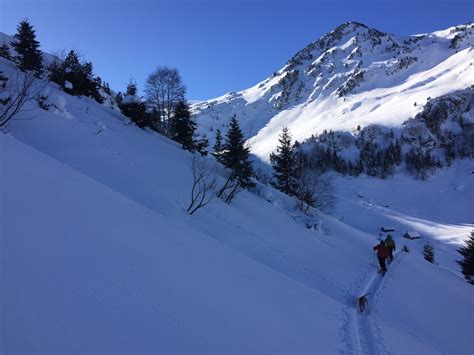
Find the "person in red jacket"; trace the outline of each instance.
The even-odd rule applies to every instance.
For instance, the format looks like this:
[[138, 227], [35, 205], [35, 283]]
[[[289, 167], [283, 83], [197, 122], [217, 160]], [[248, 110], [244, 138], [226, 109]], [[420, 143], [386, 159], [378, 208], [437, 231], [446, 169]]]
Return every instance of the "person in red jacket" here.
[[385, 260], [388, 256], [388, 250], [386, 246], [385, 245], [383, 240], [381, 240], [379, 244], [374, 247], [373, 249], [377, 251], [378, 260], [383, 274], [387, 271]]

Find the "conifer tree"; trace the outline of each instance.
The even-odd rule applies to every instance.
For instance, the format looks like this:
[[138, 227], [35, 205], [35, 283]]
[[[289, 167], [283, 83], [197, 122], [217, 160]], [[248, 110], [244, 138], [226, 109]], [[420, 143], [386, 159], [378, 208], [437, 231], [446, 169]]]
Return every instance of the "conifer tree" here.
[[79, 61], [78, 57], [74, 50], [71, 50], [67, 56], [62, 64], [62, 69], [64, 77], [63, 87], [64, 91], [72, 95], [81, 95], [83, 91], [81, 85], [81, 78], [82, 66]]
[[214, 152], [213, 155], [215, 156], [216, 160], [222, 163], [222, 156], [223, 148], [222, 139], [222, 135], [220, 129], [217, 129], [215, 135], [215, 143], [213, 147]]
[[120, 92], [118, 92], [115, 97], [115, 103], [116, 101], [117, 105], [120, 105], [122, 103], [123, 99], [123, 94]]
[[90, 97], [94, 98], [97, 102], [102, 103], [104, 100], [100, 93], [100, 89], [102, 84], [100, 77], [95, 77], [93, 73], [93, 66], [91, 62], [85, 62], [81, 67], [80, 76], [82, 93], [80, 94]]
[[457, 251], [463, 256], [463, 259], [458, 262], [461, 267], [461, 270], [464, 277], [469, 283], [474, 285], [474, 229], [472, 229], [470, 238], [466, 242], [465, 246], [460, 247]]
[[9, 47], [5, 42], [1, 47], [0, 45], [0, 57], [2, 57], [8, 60], [12, 60], [12, 58]]
[[124, 115], [130, 118], [138, 127], [143, 128], [151, 125], [151, 120], [149, 115], [146, 109], [146, 106], [136, 94], [137, 92], [137, 87], [135, 82], [130, 81], [128, 85], [126, 90], [125, 97], [120, 96], [121, 98], [118, 103], [119, 107]]
[[65, 75], [64, 70], [62, 63], [58, 60], [56, 60], [52, 62], [48, 68], [49, 75], [48, 76], [48, 80], [57, 84], [64, 88], [65, 79]]
[[253, 170], [250, 159], [250, 153], [249, 148], [245, 146], [245, 140], [237, 120], [236, 115], [234, 115], [230, 122], [229, 128], [226, 134], [223, 152], [222, 155], [222, 163], [228, 168], [232, 170], [233, 177], [237, 179], [242, 187], [246, 188], [254, 186], [254, 183], [250, 180], [253, 174]]
[[175, 106], [174, 111], [171, 122], [171, 138], [177, 142], [181, 143], [183, 149], [191, 151], [195, 148], [194, 133], [196, 129], [196, 123], [191, 119], [191, 115], [187, 104], [184, 100], [180, 100]]
[[291, 142], [291, 136], [287, 127], [284, 127], [280, 135], [279, 140], [280, 145], [277, 148], [276, 154], [271, 152], [270, 159], [274, 172], [273, 174], [275, 179], [274, 185], [281, 191], [289, 195], [293, 195], [295, 191], [296, 179], [294, 151]]
[[431, 263], [434, 263], [434, 248], [428, 243], [423, 246], [423, 252], [422, 252], [424, 259]]
[[32, 25], [27, 20], [23, 20], [17, 27], [17, 32], [14, 36], [11, 44], [17, 53], [16, 61], [20, 70], [24, 71], [28, 70], [34, 72], [36, 76], [40, 76], [43, 72], [42, 55], [39, 49], [39, 43], [36, 39], [36, 35]]
[[127, 86], [126, 90], [125, 95], [130, 96], [136, 96], [137, 94], [137, 86], [136, 82], [132, 79], [131, 78]]
[[102, 84], [102, 88], [105, 93], [110, 96], [112, 93], [111, 89], [110, 88], [109, 83], [104, 81]]
[[207, 156], [208, 152], [209, 141], [206, 135], [202, 135], [204, 136], [197, 138], [194, 143], [197, 151], [199, 153], [203, 156]]
[[104, 100], [100, 92], [102, 81], [99, 76], [95, 77], [93, 73], [93, 66], [91, 62], [81, 63], [77, 54], [72, 49], [63, 62], [53, 62], [49, 68], [49, 80], [61, 85], [64, 91], [72, 95], [81, 96], [81, 95], [94, 98], [97, 102], [102, 103]]

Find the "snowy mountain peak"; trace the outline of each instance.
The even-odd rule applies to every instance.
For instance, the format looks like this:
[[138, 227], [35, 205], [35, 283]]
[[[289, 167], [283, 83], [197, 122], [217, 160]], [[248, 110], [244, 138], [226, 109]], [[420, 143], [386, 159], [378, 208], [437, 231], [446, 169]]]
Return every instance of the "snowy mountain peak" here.
[[254, 153], [266, 160], [277, 143], [277, 137], [283, 126], [288, 126], [295, 139], [301, 141], [326, 130], [338, 130], [353, 131], [356, 127], [376, 124], [398, 126], [421, 110], [427, 99], [436, 97], [471, 86], [474, 82], [474, 70], [471, 64], [474, 58], [472, 47], [474, 42], [473, 28], [474, 24], [470, 23], [427, 34], [400, 37], [377, 30], [356, 22], [347, 22], [334, 29], [296, 53], [283, 68], [251, 88], [194, 104], [193, 110], [201, 132], [212, 138], [214, 129], [225, 130], [231, 116], [236, 114], [244, 131], [248, 136]]
[[330, 50], [333, 47], [347, 36], [350, 36], [349, 40], [363, 36], [369, 33], [373, 41], [376, 42], [378, 37], [386, 36], [388, 35], [375, 29], [370, 29], [365, 25], [354, 21], [350, 21], [337, 27], [317, 40], [312, 42], [298, 52], [286, 64], [291, 66], [301, 61], [311, 59], [313, 52], [318, 49], [324, 51]]

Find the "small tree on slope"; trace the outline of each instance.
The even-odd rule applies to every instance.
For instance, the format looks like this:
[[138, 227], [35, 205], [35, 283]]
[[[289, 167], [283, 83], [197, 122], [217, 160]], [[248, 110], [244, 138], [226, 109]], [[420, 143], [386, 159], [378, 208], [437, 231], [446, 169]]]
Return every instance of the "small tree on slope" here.
[[194, 142], [196, 150], [201, 156], [207, 156], [208, 153], [209, 141], [206, 135], [205, 134], [202, 136], [195, 137]]
[[39, 43], [36, 39], [36, 35], [32, 25], [27, 20], [23, 20], [17, 27], [17, 32], [14, 36], [11, 44], [17, 53], [16, 61], [17, 61], [19, 69], [23, 71], [29, 70], [34, 72], [36, 76], [40, 76], [43, 71], [42, 57], [41, 52], [39, 49]]
[[280, 135], [279, 140], [280, 145], [277, 148], [277, 152], [270, 155], [270, 159], [274, 172], [275, 183], [274, 184], [279, 190], [289, 195], [294, 195], [296, 188], [296, 174], [294, 152], [291, 143], [291, 136], [287, 127], [284, 127]]
[[474, 285], [474, 228], [471, 232], [471, 236], [466, 240], [466, 245], [459, 248], [458, 251], [463, 257], [463, 259], [457, 262], [460, 264], [462, 272], [465, 278], [469, 283]]
[[213, 154], [215, 157], [217, 161], [222, 163], [222, 151], [223, 153], [222, 135], [220, 129], [218, 129], [216, 130], [215, 139], [215, 143], [213, 147], [214, 152]]
[[2, 57], [8, 60], [11, 60], [12, 58], [9, 47], [5, 42], [1, 47], [0, 45], [0, 57]]
[[196, 146], [194, 139], [193, 139], [196, 128], [196, 123], [191, 119], [191, 115], [188, 106], [184, 100], [180, 100], [175, 106], [173, 115], [171, 121], [171, 138], [181, 144], [182, 148], [187, 150], [192, 151]]
[[8, 80], [9, 80], [7, 76], [4, 75], [3, 71], [0, 71], [0, 105], [6, 105], [10, 102], [11, 98], [9, 95], [9, 94], [6, 89], [7, 84]]
[[130, 118], [138, 127], [143, 128], [151, 125], [150, 117], [146, 109], [146, 106], [137, 95], [137, 87], [135, 82], [130, 81], [127, 87], [126, 93], [122, 99], [119, 103], [119, 107], [124, 115]]
[[424, 259], [431, 263], [434, 263], [434, 248], [428, 243], [423, 246], [423, 252], [422, 252]]
[[237, 120], [236, 115], [234, 115], [231, 120], [229, 129], [226, 134], [223, 153], [222, 154], [222, 163], [228, 168], [232, 170], [232, 177], [237, 179], [242, 187], [246, 188], [254, 186], [254, 183], [250, 180], [253, 174], [253, 170], [250, 159], [250, 153], [249, 148], [245, 146], [245, 140]]
[[91, 62], [85, 62], [82, 66], [82, 72], [83, 84], [82, 84], [85, 96], [91, 97], [99, 103], [103, 103], [104, 99], [100, 93], [100, 89], [102, 85], [102, 79], [98, 76], [94, 76], [93, 71], [93, 66]]

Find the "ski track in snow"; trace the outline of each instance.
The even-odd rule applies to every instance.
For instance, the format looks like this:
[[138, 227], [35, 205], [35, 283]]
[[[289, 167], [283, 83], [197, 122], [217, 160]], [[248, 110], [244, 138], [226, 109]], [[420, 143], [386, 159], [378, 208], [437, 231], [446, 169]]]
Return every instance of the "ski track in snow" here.
[[[369, 272], [363, 272], [355, 279], [350, 288], [354, 292], [355, 296], [353, 301], [355, 306], [353, 313], [344, 307], [343, 312], [343, 319], [341, 329], [341, 338], [345, 348], [340, 350], [341, 354], [381, 355], [389, 353], [384, 344], [380, 329], [376, 321], [377, 309], [376, 307], [379, 300], [379, 291], [384, 288], [387, 279], [404, 257], [404, 253], [395, 253], [394, 261], [388, 265], [388, 269], [387, 274], [382, 278], [377, 270], [368, 277]], [[360, 314], [357, 303], [358, 297], [368, 293], [368, 303], [363, 314]], [[373, 269], [373, 264], [371, 263], [371, 269]], [[368, 282], [364, 283], [368, 278]]]

